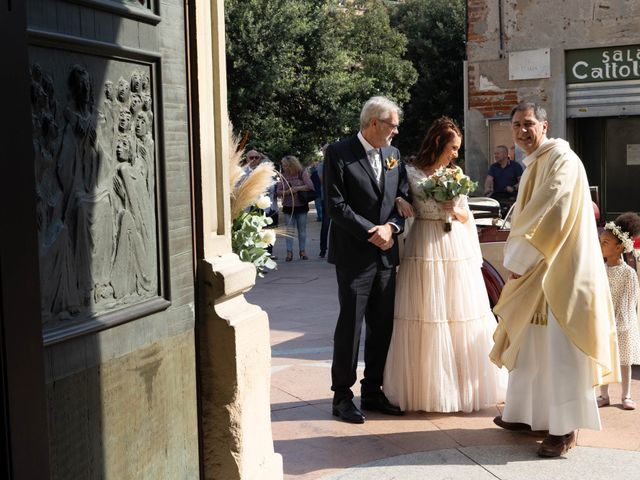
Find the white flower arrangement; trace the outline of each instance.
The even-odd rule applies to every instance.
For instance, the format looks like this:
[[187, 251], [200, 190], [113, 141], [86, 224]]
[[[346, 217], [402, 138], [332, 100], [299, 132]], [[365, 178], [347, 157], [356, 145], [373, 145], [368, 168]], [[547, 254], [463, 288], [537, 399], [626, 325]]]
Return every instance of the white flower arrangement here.
[[258, 276], [262, 277], [264, 273], [267, 269], [274, 269], [278, 266], [266, 249], [275, 242], [275, 232], [265, 229], [272, 223], [272, 219], [266, 216], [263, 210], [254, 206], [249, 211], [244, 211], [237, 217], [233, 220], [231, 237], [232, 243], [232, 250], [239, 256], [242, 261], [251, 262], [256, 266]]
[[261, 233], [263, 242], [268, 245], [273, 245], [275, 242], [276, 238], [276, 234], [274, 230], [272, 229], [268, 229], [270, 230], [263, 230]]
[[[461, 168], [457, 166], [441, 167], [428, 177], [417, 182], [417, 186], [421, 195], [425, 198], [432, 198], [439, 202], [444, 202], [455, 198], [460, 195], [468, 195], [475, 190], [477, 186], [477, 182], [472, 181], [468, 176], [464, 174]], [[451, 231], [452, 225], [452, 219], [450, 214], [446, 214], [444, 229], [447, 232]]]
[[255, 206], [260, 209], [264, 210], [268, 209], [271, 205], [271, 200], [268, 196], [264, 195], [257, 199]]
[[234, 136], [232, 128], [229, 124], [229, 144], [231, 153], [229, 157], [229, 174], [230, 206], [232, 222], [231, 241], [232, 251], [237, 254], [242, 261], [254, 263], [258, 276], [262, 277], [267, 270], [277, 269], [277, 265], [267, 248], [275, 242], [275, 232], [266, 228], [272, 224], [272, 219], [265, 214], [265, 210], [271, 206], [271, 201], [265, 192], [274, 184], [277, 172], [271, 162], [263, 162], [251, 170], [242, 169], [242, 147], [238, 138]]
[[628, 232], [623, 231], [613, 222], [607, 222], [604, 227], [605, 230], [609, 230], [613, 235], [619, 239], [622, 244], [624, 248], [624, 252], [627, 253], [634, 251], [634, 243], [630, 236]]

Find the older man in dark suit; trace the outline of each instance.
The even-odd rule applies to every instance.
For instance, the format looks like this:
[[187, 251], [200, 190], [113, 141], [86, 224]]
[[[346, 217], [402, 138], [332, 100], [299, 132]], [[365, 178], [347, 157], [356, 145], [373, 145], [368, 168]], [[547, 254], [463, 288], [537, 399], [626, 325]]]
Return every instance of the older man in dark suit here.
[[356, 380], [356, 372], [362, 323], [366, 318], [365, 369], [361, 387], [361, 408], [393, 415], [404, 414], [399, 408], [390, 404], [381, 389], [385, 362], [392, 332], [395, 290], [395, 268], [399, 262], [398, 246], [394, 238], [404, 228], [404, 219], [397, 211], [395, 201], [397, 197], [409, 198], [405, 166], [400, 161], [400, 153], [390, 142], [398, 132], [401, 110], [395, 103], [385, 97], [372, 97], [363, 106], [360, 119], [361, 126], [358, 134], [328, 146], [325, 153], [324, 178], [326, 210], [333, 222], [330, 231], [328, 261], [335, 264], [339, 291], [340, 312], [334, 336], [334, 349], [332, 369], [333, 415], [352, 423], [364, 423], [365, 417], [354, 404], [352, 388]]

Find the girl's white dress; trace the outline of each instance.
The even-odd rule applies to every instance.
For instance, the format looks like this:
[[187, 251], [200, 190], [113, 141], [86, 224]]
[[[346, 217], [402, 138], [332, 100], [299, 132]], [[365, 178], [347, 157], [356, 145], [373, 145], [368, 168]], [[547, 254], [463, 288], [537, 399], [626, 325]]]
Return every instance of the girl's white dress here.
[[624, 366], [640, 364], [640, 336], [637, 313], [639, 288], [638, 283], [638, 277], [636, 271], [623, 261], [620, 265], [612, 266], [607, 266], [607, 274], [614, 308], [619, 348], [620, 365]]
[[[488, 355], [493, 344], [492, 337], [497, 322], [491, 311], [481, 271], [482, 259], [476, 228], [471, 214], [466, 224], [453, 220], [451, 232], [444, 232], [444, 211], [434, 199], [423, 199], [415, 184], [426, 176], [422, 171], [408, 166], [407, 170], [413, 201], [415, 218], [407, 237], [397, 277], [393, 334], [384, 372], [383, 389], [390, 401], [404, 410], [435, 412], [468, 412], [504, 401], [508, 373], [490, 362]], [[467, 197], [461, 196], [455, 201], [468, 210]]]

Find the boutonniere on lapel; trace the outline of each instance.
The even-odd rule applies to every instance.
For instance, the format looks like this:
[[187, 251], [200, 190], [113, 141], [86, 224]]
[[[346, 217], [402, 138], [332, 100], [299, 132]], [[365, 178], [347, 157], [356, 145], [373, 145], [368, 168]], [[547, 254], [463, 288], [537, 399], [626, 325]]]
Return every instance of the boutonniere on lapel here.
[[391, 156], [385, 159], [385, 169], [387, 170], [391, 170], [397, 167], [398, 165], [398, 160], [393, 156]]

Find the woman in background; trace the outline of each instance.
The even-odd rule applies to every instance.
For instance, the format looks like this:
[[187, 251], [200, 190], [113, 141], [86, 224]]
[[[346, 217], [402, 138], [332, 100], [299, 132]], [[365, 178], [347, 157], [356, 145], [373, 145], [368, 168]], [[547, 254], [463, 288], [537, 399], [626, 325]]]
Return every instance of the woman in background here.
[[310, 191], [314, 189], [313, 184], [308, 174], [302, 167], [297, 157], [290, 155], [286, 155], [282, 160], [282, 178], [278, 184], [277, 191], [278, 197], [282, 198], [282, 209], [287, 230], [286, 243], [287, 252], [286, 257], [287, 262], [292, 261], [293, 257], [294, 224], [297, 229], [298, 234], [299, 254], [301, 260], [308, 260], [305, 250], [306, 244], [306, 231], [307, 217], [309, 209], [308, 203], [303, 201], [299, 197], [298, 192], [303, 191]]

